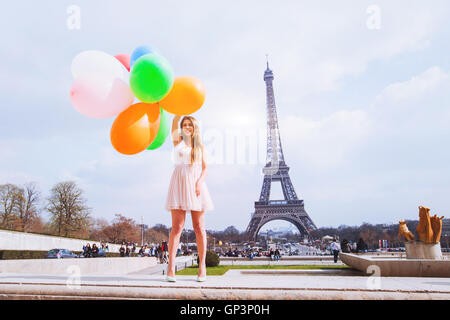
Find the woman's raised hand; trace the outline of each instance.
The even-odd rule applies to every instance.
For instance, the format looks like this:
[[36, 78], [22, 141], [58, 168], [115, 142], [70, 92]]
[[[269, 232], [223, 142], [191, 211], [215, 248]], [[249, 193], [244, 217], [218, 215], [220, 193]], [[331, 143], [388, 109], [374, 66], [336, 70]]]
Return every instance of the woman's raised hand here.
[[175, 115], [173, 119], [172, 126], [172, 137], [174, 145], [174, 146], [177, 145], [180, 140], [181, 136], [178, 127], [178, 123], [181, 117], [182, 116], [176, 115]]

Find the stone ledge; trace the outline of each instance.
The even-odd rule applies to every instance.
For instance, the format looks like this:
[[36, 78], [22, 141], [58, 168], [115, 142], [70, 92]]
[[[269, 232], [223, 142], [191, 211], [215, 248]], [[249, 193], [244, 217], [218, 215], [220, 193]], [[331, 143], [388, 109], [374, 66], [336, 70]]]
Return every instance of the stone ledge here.
[[156, 266], [157, 262], [157, 258], [153, 257], [140, 257], [136, 258], [126, 257], [108, 258], [99, 257], [95, 258], [81, 258], [59, 259], [33, 259], [11, 260], [0, 260], [0, 272], [7, 273], [20, 273], [43, 274], [60, 274], [71, 275], [78, 272], [83, 275], [88, 274], [126, 274], [138, 271], [149, 267]]
[[341, 276], [364, 276], [360, 271], [351, 269], [319, 269], [315, 270], [309, 269], [292, 269], [288, 270], [284, 269], [279, 270], [241, 270], [239, 274], [252, 275], [272, 275], [276, 276], [291, 275], [310, 275], [319, 276], [323, 275], [328, 276], [336, 275]]
[[188, 288], [150, 287], [111, 287], [81, 286], [78, 290], [62, 285], [47, 285], [42, 287], [35, 285], [4, 285], [0, 286], [0, 299], [15, 299], [19, 298], [34, 299], [152, 299], [210, 300], [407, 300], [450, 300], [450, 294], [437, 292], [409, 292], [373, 290], [339, 290], [317, 289], [284, 290], [238, 289], [229, 290], [229, 289]]
[[[368, 275], [376, 275], [384, 277], [450, 277], [450, 260], [414, 259], [406, 259], [376, 256], [377, 257], [361, 256], [353, 254], [344, 253], [340, 253], [339, 257], [343, 263]], [[374, 274], [375, 268], [367, 269], [371, 266], [375, 266], [379, 268], [380, 274]]]

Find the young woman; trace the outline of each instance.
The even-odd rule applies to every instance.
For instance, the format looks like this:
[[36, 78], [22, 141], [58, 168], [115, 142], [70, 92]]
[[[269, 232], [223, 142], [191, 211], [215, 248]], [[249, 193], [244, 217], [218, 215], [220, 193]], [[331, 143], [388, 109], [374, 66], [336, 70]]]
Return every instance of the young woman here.
[[172, 219], [172, 226], [169, 238], [169, 260], [167, 274], [167, 281], [175, 282], [175, 260], [177, 248], [180, 240], [181, 233], [184, 227], [186, 211], [190, 211], [197, 244], [199, 260], [199, 270], [197, 281], [206, 281], [206, 266], [205, 262], [207, 241], [204, 220], [204, 212], [213, 209], [213, 204], [206, 185], [204, 181], [207, 173], [207, 167], [203, 145], [201, 141], [199, 127], [196, 119], [190, 116], [184, 116], [178, 130], [178, 125], [180, 116], [175, 116], [172, 125], [172, 136], [174, 147], [174, 158], [175, 166], [170, 183], [166, 204], [166, 210], [171, 211]]

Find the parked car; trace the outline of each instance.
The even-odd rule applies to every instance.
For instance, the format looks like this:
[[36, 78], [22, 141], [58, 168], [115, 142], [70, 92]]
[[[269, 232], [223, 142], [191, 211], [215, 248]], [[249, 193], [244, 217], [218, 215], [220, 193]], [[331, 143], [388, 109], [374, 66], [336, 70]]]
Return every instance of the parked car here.
[[70, 251], [71, 250], [63, 249], [52, 249], [48, 251], [45, 257], [46, 258], [50, 259], [54, 258], [58, 259], [67, 258], [77, 258], [78, 256]]

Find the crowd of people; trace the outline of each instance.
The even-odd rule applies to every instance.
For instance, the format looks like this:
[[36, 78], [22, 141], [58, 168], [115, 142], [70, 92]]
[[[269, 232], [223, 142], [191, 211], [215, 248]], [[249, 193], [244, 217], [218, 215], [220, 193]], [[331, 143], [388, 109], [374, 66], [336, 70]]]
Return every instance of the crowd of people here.
[[127, 243], [123, 242], [119, 250], [120, 256], [123, 257], [130, 257], [131, 254], [136, 252], [136, 243], [131, 243], [129, 242]]
[[[163, 241], [158, 244], [146, 244], [141, 247], [137, 250], [137, 243], [123, 242], [119, 250], [120, 257], [130, 257], [134, 253], [136, 253], [138, 257], [157, 257], [161, 263], [168, 263], [168, 245], [167, 241]], [[102, 241], [99, 248], [95, 243], [91, 246], [90, 242], [83, 246], [83, 252], [79, 255], [86, 258], [93, 257], [98, 257], [100, 252], [103, 251], [101, 256], [105, 256], [106, 252], [109, 252], [108, 244], [104, 244]], [[183, 253], [181, 242], [177, 249], [177, 256], [186, 255], [193, 252], [187, 249]]]
[[[82, 256], [86, 258], [94, 257], [98, 257], [100, 253], [100, 248], [94, 243], [91, 248], [90, 242], [89, 244], [88, 242], [83, 248]], [[108, 252], [109, 250], [109, 248], [107, 244], [101, 243], [101, 250], [104, 252]]]
[[261, 249], [258, 250], [254, 249], [247, 249], [243, 251], [241, 251], [235, 248], [233, 251], [230, 247], [223, 255], [229, 257], [246, 257], [250, 259], [252, 259], [256, 257], [266, 257], [273, 261], [279, 261], [281, 257], [281, 253], [280, 253], [279, 249], [270, 249], [270, 251], [264, 251]]
[[[160, 243], [151, 245], [147, 244], [144, 245], [138, 250], [137, 255], [139, 257], [157, 257], [160, 263], [168, 263], [168, 245], [167, 241], [163, 241]], [[134, 244], [131, 248], [128, 244], [122, 244], [122, 245], [119, 251], [121, 257], [129, 257], [131, 253], [136, 252], [136, 247]], [[181, 244], [179, 244], [176, 255], [178, 256], [182, 255], [182, 248]]]
[[361, 237], [357, 242], [353, 242], [346, 240], [348, 239], [343, 239], [340, 244], [341, 246], [342, 252], [349, 253], [356, 253], [367, 252], [368, 248], [368, 246]]

